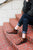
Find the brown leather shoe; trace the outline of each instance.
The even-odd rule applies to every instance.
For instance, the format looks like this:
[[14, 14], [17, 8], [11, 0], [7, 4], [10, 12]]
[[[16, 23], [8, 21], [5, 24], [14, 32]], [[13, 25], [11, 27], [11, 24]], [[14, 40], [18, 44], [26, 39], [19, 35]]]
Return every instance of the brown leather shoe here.
[[13, 29], [11, 32], [6, 32], [9, 34], [17, 34], [18, 30]]
[[15, 44], [18, 45], [22, 44], [23, 43], [27, 42], [27, 39], [19, 39], [18, 42], [17, 40]]

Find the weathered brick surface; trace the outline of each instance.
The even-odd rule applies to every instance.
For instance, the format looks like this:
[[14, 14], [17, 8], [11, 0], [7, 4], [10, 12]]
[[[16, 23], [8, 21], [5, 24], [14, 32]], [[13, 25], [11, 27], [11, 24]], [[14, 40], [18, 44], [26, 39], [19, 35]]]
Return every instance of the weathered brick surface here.
[[9, 42], [10, 40], [10, 45], [13, 46], [14, 50], [33, 50], [33, 45], [28, 42], [22, 44], [22, 43], [19, 45], [14, 44], [18, 41], [19, 42], [18, 40], [22, 37], [17, 36], [19, 35], [17, 34], [7, 34], [6, 31], [8, 31], [8, 27], [10, 31], [9, 25], [10, 26], [8, 23], [5, 23], [3, 26], [4, 32], [8, 40]]
[[3, 29], [1, 25], [0, 27], [0, 50], [13, 50], [12, 46], [10, 46], [3, 32]]

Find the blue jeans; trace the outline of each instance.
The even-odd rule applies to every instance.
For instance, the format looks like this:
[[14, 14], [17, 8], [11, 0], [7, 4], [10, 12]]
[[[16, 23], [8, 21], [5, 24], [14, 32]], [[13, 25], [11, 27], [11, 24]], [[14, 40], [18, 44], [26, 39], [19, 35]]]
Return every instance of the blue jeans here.
[[28, 15], [27, 13], [24, 13], [20, 20], [19, 21], [17, 25], [19, 26], [23, 25], [23, 32], [21, 33], [27, 33], [28, 24], [31, 25], [33, 25], [33, 17]]

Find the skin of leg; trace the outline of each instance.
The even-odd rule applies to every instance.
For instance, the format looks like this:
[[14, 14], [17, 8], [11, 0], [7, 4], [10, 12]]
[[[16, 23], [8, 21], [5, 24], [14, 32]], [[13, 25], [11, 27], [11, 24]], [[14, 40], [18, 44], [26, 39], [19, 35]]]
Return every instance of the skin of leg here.
[[22, 39], [21, 39], [23, 43], [24, 39], [26, 39], [26, 34], [23, 33], [22, 35]]
[[[22, 36], [22, 38], [26, 38], [26, 34], [23, 33]], [[17, 31], [19, 28], [19, 26], [17, 24], [15, 28]]]
[[15, 28], [17, 31], [19, 28], [19, 26], [17, 24]]
[[23, 33], [22, 36], [22, 38], [26, 38], [26, 34]]

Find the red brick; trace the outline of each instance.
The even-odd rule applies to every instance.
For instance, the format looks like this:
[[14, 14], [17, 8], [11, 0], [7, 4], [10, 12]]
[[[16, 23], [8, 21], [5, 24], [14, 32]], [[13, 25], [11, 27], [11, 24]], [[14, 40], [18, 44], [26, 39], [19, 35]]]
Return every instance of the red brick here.
[[11, 19], [10, 20], [10, 24], [13, 26], [11, 27], [15, 27], [18, 23], [17, 19], [13, 18]]
[[[9, 30], [11, 32], [13, 29], [13, 27], [7, 22], [3, 23], [3, 27], [4, 25], [5, 23], [5, 26], [6, 26], [7, 23], [7, 27], [4, 28], [6, 28], [8, 32]], [[8, 28], [9, 29], [7, 29], [7, 28]]]
[[13, 50], [12, 46], [10, 46], [3, 32], [3, 28], [4, 27], [0, 26], [0, 50]]
[[17, 20], [19, 21], [22, 15], [23, 14], [17, 14], [15, 15]]
[[[9, 22], [14, 29], [15, 27], [18, 23], [17, 19], [13, 18], [9, 20], [11, 21]], [[21, 35], [22, 26], [18, 29], [19, 31], [18, 35], [19, 33], [20, 37]]]
[[[17, 35], [7, 34], [7, 31], [9, 31], [11, 28], [10, 28], [10, 24], [9, 23], [5, 23], [3, 24], [3, 30], [4, 30], [4, 33], [6, 35], [6, 37], [9, 43], [15, 49], [17, 48], [14, 46], [15, 45], [13, 42], [16, 42], [12, 40], [13, 39], [13, 36], [15, 38], [16, 35], [16, 40], [18, 36]], [[19, 39], [19, 38], [18, 39]], [[15, 39], [14, 40], [15, 40]], [[13, 41], [13, 42], [12, 41]]]
[[[18, 39], [19, 41], [20, 37], [19, 38], [18, 34], [7, 34], [6, 31], [7, 31], [9, 26], [8, 25], [6, 22], [3, 27], [4, 31], [5, 34], [7, 38], [10, 42], [11, 46], [13, 46], [14, 50], [33, 50], [33, 45], [28, 42], [27, 42], [23, 44], [22, 43], [19, 45], [17, 45], [15, 44]], [[7, 28], [7, 26], [8, 26], [8, 27]], [[10, 28], [9, 27], [9, 29], [10, 29]]]

